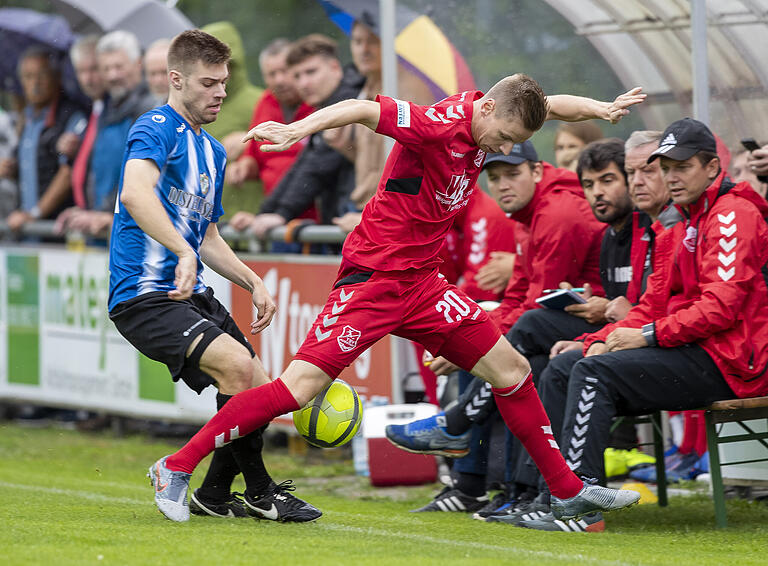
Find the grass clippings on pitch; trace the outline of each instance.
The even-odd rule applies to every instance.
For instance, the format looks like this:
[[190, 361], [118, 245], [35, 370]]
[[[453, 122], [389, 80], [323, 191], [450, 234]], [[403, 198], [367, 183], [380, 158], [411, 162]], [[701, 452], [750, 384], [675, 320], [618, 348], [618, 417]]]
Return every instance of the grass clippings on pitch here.
[[[351, 461], [313, 461], [272, 450], [266, 458], [276, 480], [294, 479], [298, 486], [297, 494], [324, 510], [324, 517], [311, 524], [279, 524], [249, 519], [223, 520], [193, 517], [189, 523], [175, 524], [162, 518], [152, 503], [152, 491], [144, 474], [153, 460], [174, 450], [174, 445], [137, 436], [117, 438], [109, 434], [83, 434], [53, 429], [31, 430], [0, 422], [0, 494], [1, 498], [0, 561], [5, 565], [228, 565], [359, 565], [536, 564], [662, 564], [763, 565], [768, 554], [768, 505], [729, 500], [729, 528], [721, 531], [714, 529], [712, 504], [708, 496], [674, 497], [666, 510], [649, 504], [607, 516], [608, 531], [598, 534], [545, 533], [474, 521], [464, 514], [433, 513], [413, 514], [408, 511], [424, 504], [439, 486], [375, 490], [365, 479], [353, 476]], [[203, 465], [191, 482], [196, 487], [202, 478]]]

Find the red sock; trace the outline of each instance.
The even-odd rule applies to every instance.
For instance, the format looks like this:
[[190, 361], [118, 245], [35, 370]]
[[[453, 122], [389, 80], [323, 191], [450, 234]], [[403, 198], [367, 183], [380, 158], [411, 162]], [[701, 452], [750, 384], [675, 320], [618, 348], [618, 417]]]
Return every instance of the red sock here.
[[706, 425], [704, 412], [703, 410], [689, 411], [694, 414], [693, 423], [697, 431], [696, 436], [696, 440], [694, 449], [699, 456], [701, 456], [708, 451], [706, 432]]
[[520, 384], [502, 389], [492, 388], [497, 407], [509, 429], [522, 443], [534, 461], [549, 487], [551, 494], [559, 498], [567, 498], [575, 496], [583, 487], [583, 481], [576, 476], [566, 463], [552, 435], [550, 422], [536, 391], [529, 373]]
[[692, 452], [696, 449], [698, 433], [697, 420], [697, 411], [688, 410], [683, 412], [684, 425], [683, 428], [683, 439], [679, 447], [679, 452], [684, 455]]
[[275, 417], [300, 408], [293, 396], [283, 382], [279, 379], [267, 384], [244, 391], [234, 396], [177, 452], [167, 458], [166, 465], [171, 470], [192, 473], [201, 460], [215, 449], [249, 433], [268, 423]]

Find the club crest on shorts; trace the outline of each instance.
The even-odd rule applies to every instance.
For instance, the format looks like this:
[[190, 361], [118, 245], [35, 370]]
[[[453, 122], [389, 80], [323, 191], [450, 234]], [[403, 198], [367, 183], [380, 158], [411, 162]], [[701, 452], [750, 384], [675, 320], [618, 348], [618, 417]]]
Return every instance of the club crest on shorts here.
[[206, 173], [200, 173], [200, 185], [203, 196], [205, 196], [208, 194], [210, 187], [210, 179]]
[[345, 325], [341, 334], [337, 338], [337, 342], [341, 350], [345, 352], [349, 352], [356, 348], [359, 339], [362, 333], [348, 325]]

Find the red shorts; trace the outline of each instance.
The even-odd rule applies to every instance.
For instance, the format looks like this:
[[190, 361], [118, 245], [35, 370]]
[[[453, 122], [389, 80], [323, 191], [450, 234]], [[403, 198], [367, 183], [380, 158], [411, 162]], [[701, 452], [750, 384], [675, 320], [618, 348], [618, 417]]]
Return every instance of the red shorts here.
[[386, 334], [392, 334], [420, 343], [434, 356], [442, 356], [464, 369], [469, 370], [492, 348], [501, 336], [500, 331], [483, 310], [463, 292], [440, 276], [437, 269], [400, 272], [365, 272], [343, 261], [333, 290], [323, 310], [318, 316], [294, 358], [314, 364], [334, 379], [363, 352]]

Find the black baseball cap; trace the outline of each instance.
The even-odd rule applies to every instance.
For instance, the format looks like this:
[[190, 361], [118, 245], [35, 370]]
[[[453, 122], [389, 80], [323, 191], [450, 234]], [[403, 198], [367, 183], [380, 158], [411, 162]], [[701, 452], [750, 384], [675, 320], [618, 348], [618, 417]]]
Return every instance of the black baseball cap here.
[[517, 165], [526, 161], [536, 162], [540, 161], [536, 151], [533, 145], [529, 140], [521, 144], [514, 144], [509, 156], [502, 153], [495, 153], [487, 155], [483, 167], [484, 170], [490, 163], [499, 162]]
[[678, 161], [684, 161], [701, 151], [717, 153], [716, 139], [711, 131], [703, 122], [688, 117], [672, 123], [663, 133], [659, 146], [649, 157], [647, 162], [651, 163], [656, 158], [662, 156]]

